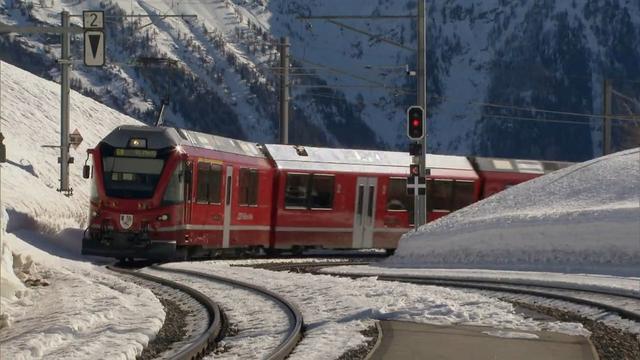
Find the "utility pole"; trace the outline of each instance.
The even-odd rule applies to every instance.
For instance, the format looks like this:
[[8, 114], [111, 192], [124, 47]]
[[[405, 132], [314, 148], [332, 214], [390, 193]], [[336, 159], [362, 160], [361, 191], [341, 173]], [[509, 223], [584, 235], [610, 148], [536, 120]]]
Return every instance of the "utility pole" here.
[[289, 37], [282, 37], [280, 44], [280, 71], [281, 69], [280, 85], [280, 144], [289, 144], [289, 53]]
[[70, 26], [68, 11], [63, 11], [61, 15], [62, 19], [61, 46], [61, 57], [58, 61], [61, 66], [61, 130], [60, 134], [61, 142], [59, 164], [60, 162], [60, 175], [61, 175], [59, 191], [67, 195], [71, 195], [73, 190], [69, 186], [69, 163], [71, 159], [69, 155], [69, 101], [70, 91], [69, 72], [71, 64], [70, 51], [70, 34], [68, 30]]
[[[424, 109], [424, 119], [423, 127], [425, 130], [425, 134], [422, 140], [422, 150], [418, 160], [419, 168], [419, 174], [421, 178], [425, 178], [426, 174], [426, 163], [427, 141], [428, 128], [426, 125], [426, 120], [428, 115], [426, 103], [426, 31], [425, 4], [426, 0], [418, 0], [418, 12], [417, 31], [418, 35], [417, 58], [417, 105]], [[423, 195], [418, 195], [418, 200], [415, 211], [417, 218], [415, 224], [416, 228], [426, 223], [427, 217], [427, 196], [426, 193]]]
[[604, 119], [603, 128], [603, 155], [610, 154], [612, 150], [611, 137], [611, 133], [612, 129], [611, 125], [612, 103], [612, 88], [611, 81], [605, 78], [603, 92], [604, 90], [604, 97], [603, 110], [604, 114], [603, 121]]

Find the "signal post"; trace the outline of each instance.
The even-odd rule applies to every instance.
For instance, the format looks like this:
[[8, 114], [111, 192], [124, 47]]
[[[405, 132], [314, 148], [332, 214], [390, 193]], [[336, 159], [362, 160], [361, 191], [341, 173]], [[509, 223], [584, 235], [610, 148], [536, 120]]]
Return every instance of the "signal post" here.
[[426, 198], [426, 177], [427, 173], [424, 167], [425, 160], [423, 142], [426, 136], [425, 127], [425, 113], [423, 108], [419, 106], [411, 106], [407, 111], [407, 137], [411, 140], [409, 152], [412, 157], [412, 163], [410, 166], [410, 173], [407, 179], [407, 194], [414, 197], [414, 227], [417, 228], [426, 222], [426, 206], [422, 205], [427, 203], [420, 200]]

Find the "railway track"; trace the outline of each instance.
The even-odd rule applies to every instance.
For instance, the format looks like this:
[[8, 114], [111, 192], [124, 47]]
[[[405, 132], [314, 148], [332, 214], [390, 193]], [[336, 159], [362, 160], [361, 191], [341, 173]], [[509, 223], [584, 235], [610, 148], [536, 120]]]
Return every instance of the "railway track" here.
[[340, 273], [320, 269], [346, 265], [364, 265], [367, 261], [347, 262], [282, 263], [262, 264], [256, 267], [277, 271], [286, 271], [353, 278], [376, 277], [378, 280], [447, 287], [477, 291], [487, 296], [497, 298], [511, 303], [518, 308], [528, 308], [536, 313], [542, 313], [560, 321], [581, 322], [592, 334], [591, 338], [601, 359], [631, 359], [640, 358], [640, 335], [638, 331], [640, 324], [640, 294], [630, 291], [599, 288], [586, 289], [578, 285], [551, 285], [533, 281], [449, 278], [432, 276], [411, 276], [365, 273]]
[[[288, 322], [287, 329], [284, 336], [280, 336], [280, 340], [277, 346], [270, 349], [262, 358], [269, 360], [281, 360], [286, 358], [293, 350], [302, 336], [303, 326], [303, 318], [301, 313], [297, 306], [281, 296], [263, 287], [248, 283], [218, 276], [211, 274], [192, 270], [173, 268], [169, 268], [155, 265], [148, 267], [149, 270], [158, 274], [163, 273], [168, 275], [177, 281], [184, 282], [188, 277], [193, 281], [200, 281], [211, 282], [250, 292], [256, 294], [269, 301], [284, 312]], [[218, 292], [218, 296], [222, 297], [227, 294]], [[209, 291], [216, 292], [212, 289]]]
[[276, 271], [303, 272], [353, 278], [374, 277], [382, 281], [391, 281], [425, 285], [461, 288], [527, 295], [565, 301], [588, 306], [596, 307], [619, 315], [624, 318], [640, 323], [640, 294], [624, 291], [616, 291], [604, 289], [585, 289], [578, 286], [566, 286], [542, 284], [538, 282], [495, 280], [486, 280], [462, 279], [428, 276], [393, 275], [364, 273], [341, 273], [319, 270], [326, 268], [349, 265], [367, 265], [372, 262], [361, 259], [352, 261], [297, 263], [265, 263], [253, 265], [245, 265]]
[[184, 337], [163, 346], [152, 354], [143, 354], [143, 358], [186, 360], [199, 359], [212, 350], [222, 334], [223, 325], [223, 315], [219, 305], [197, 290], [176, 282], [134, 270], [115, 266], [107, 266], [108, 269], [137, 280], [140, 285], [147, 287], [161, 299], [178, 304], [185, 316], [184, 323]]

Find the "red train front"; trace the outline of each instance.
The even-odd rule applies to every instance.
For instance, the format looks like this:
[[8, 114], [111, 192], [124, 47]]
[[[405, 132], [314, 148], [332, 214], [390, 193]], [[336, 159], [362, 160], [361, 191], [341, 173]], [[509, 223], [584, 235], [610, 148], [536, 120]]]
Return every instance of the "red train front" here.
[[[92, 151], [93, 169], [91, 173], [92, 189], [89, 226], [83, 240], [82, 254], [121, 258], [173, 259], [187, 257], [197, 251], [232, 247], [240, 242], [245, 246], [269, 246], [271, 190], [258, 192], [254, 185], [261, 182], [270, 184], [272, 171], [267, 159], [255, 144], [180, 129], [159, 127], [121, 126], [114, 130]], [[232, 204], [232, 196], [238, 198]]]

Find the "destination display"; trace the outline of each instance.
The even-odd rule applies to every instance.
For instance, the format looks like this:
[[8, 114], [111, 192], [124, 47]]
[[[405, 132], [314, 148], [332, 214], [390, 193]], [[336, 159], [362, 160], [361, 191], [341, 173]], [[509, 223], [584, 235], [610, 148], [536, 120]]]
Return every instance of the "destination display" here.
[[115, 156], [122, 157], [128, 157], [149, 158], [156, 158], [157, 154], [157, 150], [139, 149], [127, 149], [119, 148], [115, 150]]

